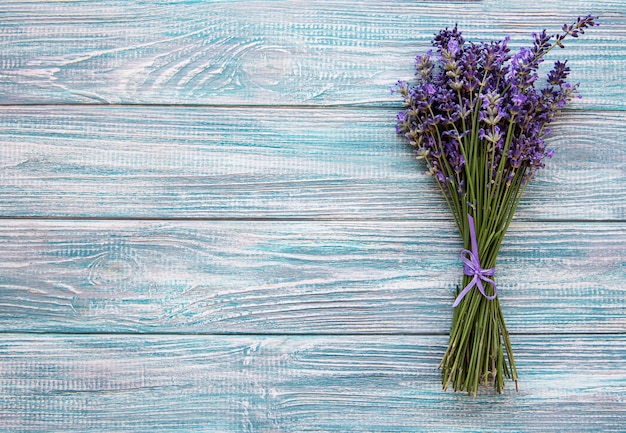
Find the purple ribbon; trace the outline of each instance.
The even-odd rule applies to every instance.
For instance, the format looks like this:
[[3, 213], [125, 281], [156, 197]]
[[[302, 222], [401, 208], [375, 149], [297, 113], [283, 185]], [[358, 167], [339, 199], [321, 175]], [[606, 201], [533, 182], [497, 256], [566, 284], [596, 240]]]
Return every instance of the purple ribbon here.
[[[469, 291], [475, 286], [477, 286], [482, 295], [489, 300], [495, 299], [497, 295], [497, 287], [495, 282], [491, 279], [486, 277], [495, 275], [495, 268], [486, 269], [482, 269], [479, 259], [478, 250], [474, 222], [472, 216], [468, 214], [468, 219], [470, 231], [471, 251], [466, 249], [462, 250], [461, 255], [461, 259], [464, 264], [464, 275], [474, 277], [458, 296], [453, 304], [453, 308], [457, 306]], [[494, 289], [494, 293], [491, 297], [485, 293], [483, 281], [491, 284]]]

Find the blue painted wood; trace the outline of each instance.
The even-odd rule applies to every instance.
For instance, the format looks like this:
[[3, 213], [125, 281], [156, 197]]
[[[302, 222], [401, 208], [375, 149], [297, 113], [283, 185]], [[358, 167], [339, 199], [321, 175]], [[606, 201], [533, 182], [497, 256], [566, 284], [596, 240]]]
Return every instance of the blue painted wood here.
[[433, 33], [441, 28], [458, 23], [470, 40], [489, 40], [511, 34], [513, 47], [531, 45], [531, 34], [546, 28], [556, 33], [564, 23], [591, 12], [601, 16], [603, 25], [571, 44], [571, 49], [557, 54], [570, 59], [573, 82], [580, 81], [586, 98], [575, 104], [579, 107], [624, 109], [626, 99], [625, 40], [626, 6], [622, 0], [579, 0], [572, 2], [538, 0], [460, 1], [369, 0], [333, 1], [138, 1], [112, 0], [88, 2], [58, 1], [48, 4], [33, 1], [5, 0], [0, 6], [0, 15], [3, 19], [0, 42], [0, 103], [110, 103], [314, 105], [395, 103], [387, 88], [398, 80], [412, 77], [413, 56], [428, 49]]
[[[432, 179], [424, 174], [424, 165], [415, 160], [412, 148], [395, 135], [395, 110], [329, 109], [282, 109], [134, 107], [45, 107], [0, 107], [0, 216], [138, 218], [312, 218], [408, 220], [412, 218], [450, 220], [449, 212]], [[626, 216], [626, 121], [624, 112], [568, 112], [555, 124], [548, 145], [556, 150], [555, 156], [529, 187], [517, 217], [522, 220], [620, 220]]]
[[516, 346], [522, 382], [518, 393], [509, 385], [501, 396], [487, 390], [475, 398], [440, 390], [437, 364], [445, 349], [445, 336], [356, 337], [319, 336], [303, 337], [222, 336], [66, 335], [33, 336], [8, 334], [0, 341], [0, 377], [2, 424], [7, 431], [117, 431], [294, 432], [298, 431], [413, 432], [441, 433], [498, 431], [539, 433], [589, 431], [623, 432], [626, 415], [626, 336], [601, 337], [523, 336]]
[[[0, 431], [165, 431], [268, 432], [319, 431], [531, 432], [626, 431], [626, 266], [624, 106], [626, 4], [622, 1], [495, 0], [466, 2], [394, 0], [266, 1], [37, 1], [7, 0], [0, 2], [0, 420]], [[441, 391], [437, 366], [445, 347], [453, 289], [460, 276], [459, 243], [441, 198], [393, 131], [393, 116], [400, 102], [387, 89], [399, 78], [410, 78], [414, 54], [426, 49], [433, 32], [456, 21], [470, 39], [495, 39], [510, 33], [512, 46], [526, 45], [533, 30], [551, 29], [589, 11], [601, 16], [603, 25], [558, 54], [568, 58], [584, 95], [555, 125], [555, 158], [530, 188], [497, 262], [501, 299], [511, 330], [521, 381], [518, 394], [509, 386], [501, 396], [483, 389], [477, 398]]]
[[[449, 330], [455, 288], [462, 279], [461, 242], [451, 222], [322, 221], [206, 221], [185, 222], [93, 221], [6, 221], [0, 231], [0, 249], [6, 256], [0, 264], [0, 332], [122, 332], [306, 334], [378, 334], [382, 333], [443, 334]], [[497, 268], [501, 302], [511, 332], [545, 334], [624, 333], [626, 329], [626, 267], [626, 223], [515, 223], [504, 242]]]

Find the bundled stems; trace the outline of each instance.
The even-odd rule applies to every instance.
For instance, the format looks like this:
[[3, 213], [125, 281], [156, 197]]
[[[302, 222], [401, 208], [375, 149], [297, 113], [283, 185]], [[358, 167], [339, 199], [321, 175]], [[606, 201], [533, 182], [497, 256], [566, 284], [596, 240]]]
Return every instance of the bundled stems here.
[[514, 362], [512, 349], [498, 300], [489, 301], [476, 291], [472, 291], [456, 309], [454, 315], [454, 321], [450, 334], [450, 343], [441, 363], [443, 387], [447, 389], [450, 385], [456, 390], [466, 390], [475, 394], [479, 384], [486, 385], [493, 381], [496, 391], [501, 392], [504, 387], [505, 377], [514, 380], [517, 385], [517, 373]]
[[441, 363], [443, 387], [475, 394], [480, 384], [492, 383], [497, 392], [501, 392], [507, 379], [518, 380], [511, 344], [493, 279], [498, 252], [528, 182], [552, 155], [553, 151], [545, 147], [544, 139], [549, 133], [547, 126], [578, 90], [566, 81], [570, 70], [566, 63], [557, 61], [547, 75], [544, 87], [537, 88], [539, 66], [545, 55], [556, 46], [562, 47], [565, 37], [577, 37], [590, 27], [597, 25], [597, 18], [589, 14], [570, 25], [564, 25], [561, 33], [555, 36], [543, 32], [533, 35], [534, 41], [532, 48], [522, 48], [516, 55], [510, 55], [506, 39], [489, 43], [466, 43], [457, 28], [441, 30], [432, 41], [437, 53], [430, 51], [416, 59], [417, 84], [399, 81], [397, 91], [403, 96], [406, 108], [398, 114], [397, 132], [416, 148], [417, 157], [426, 161], [429, 173], [435, 178], [452, 213], [465, 247], [463, 254], [470, 253], [471, 267], [465, 259], [463, 290], [457, 294], [449, 344]]

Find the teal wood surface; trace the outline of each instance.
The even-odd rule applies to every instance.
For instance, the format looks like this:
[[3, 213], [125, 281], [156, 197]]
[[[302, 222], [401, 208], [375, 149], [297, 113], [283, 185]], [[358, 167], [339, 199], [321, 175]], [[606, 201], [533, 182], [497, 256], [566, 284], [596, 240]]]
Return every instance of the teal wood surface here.
[[296, 336], [267, 337], [257, 336], [73, 335], [5, 335], [0, 346], [0, 387], [10, 412], [2, 421], [7, 431], [244, 431], [277, 432], [312, 431], [399, 432], [404, 431], [451, 432], [518, 432], [555, 433], [579, 431], [623, 432], [626, 378], [625, 336], [520, 336], [516, 346], [522, 381], [519, 392], [509, 386], [502, 396], [485, 391], [476, 397], [440, 391], [437, 365], [447, 342], [444, 336], [386, 336], [382, 337]]
[[[626, 5], [623, 1], [491, 0], [480, 1], [348, 0], [156, 0], [50, 1], [2, 0], [0, 8], [0, 432], [96, 431], [317, 432], [626, 432]], [[510, 34], [512, 48], [529, 44], [532, 32], [545, 28], [555, 33], [562, 24], [592, 11], [603, 23], [550, 57], [568, 60], [583, 95], [555, 122], [549, 144], [557, 153], [528, 188], [496, 263], [501, 305], [509, 326], [520, 377], [519, 392], [510, 382], [501, 396], [484, 387], [476, 397], [442, 391], [437, 366], [445, 350], [455, 290], [461, 279], [460, 241], [441, 196], [409, 148], [395, 135], [394, 119], [401, 102], [388, 89], [399, 79], [410, 79], [415, 55], [426, 50], [435, 31], [457, 23], [469, 40], [498, 39]]]
[[457, 22], [469, 38], [489, 40], [511, 35], [511, 46], [530, 45], [532, 33], [547, 28], [556, 33], [563, 23], [591, 12], [601, 15], [603, 25], [575, 43], [563, 55], [570, 59], [574, 81], [582, 81], [585, 97], [577, 106], [623, 109], [626, 103], [625, 79], [626, 39], [623, 1], [496, 0], [486, 1], [347, 0], [237, 1], [138, 1], [112, 0], [85, 2], [67, 1], [49, 2], [4, 0], [0, 6], [2, 37], [0, 48], [0, 95], [9, 103], [99, 103], [267, 105], [397, 104], [387, 89], [398, 80], [411, 78], [414, 55], [428, 49], [433, 32]]
[[[11, 332], [115, 332], [329, 334], [444, 334], [449, 329], [455, 288], [461, 281], [460, 241], [452, 223], [435, 222], [337, 221], [255, 221], [193, 221], [187, 222], [105, 221], [85, 222], [16, 220], [5, 223], [0, 233], [0, 248], [7, 257], [0, 264], [0, 328]], [[622, 333], [626, 327], [626, 300], [623, 281], [626, 252], [626, 223], [544, 223], [519, 223], [511, 228], [499, 257], [497, 277], [503, 306], [511, 332], [545, 334]]]
[[[414, 157], [413, 150], [394, 134], [395, 111], [378, 109], [215, 108], [40, 106], [36, 107], [0, 107], [0, 132], [5, 141], [1, 153], [0, 215], [6, 217], [20, 216], [45, 217], [186, 218], [307, 218], [411, 220], [451, 218], [442, 196]], [[556, 149], [555, 155], [528, 190], [517, 217], [528, 220], [622, 220], [626, 215], [626, 148], [622, 143], [626, 132], [626, 112], [602, 112], [567, 111], [555, 125], [548, 145]]]

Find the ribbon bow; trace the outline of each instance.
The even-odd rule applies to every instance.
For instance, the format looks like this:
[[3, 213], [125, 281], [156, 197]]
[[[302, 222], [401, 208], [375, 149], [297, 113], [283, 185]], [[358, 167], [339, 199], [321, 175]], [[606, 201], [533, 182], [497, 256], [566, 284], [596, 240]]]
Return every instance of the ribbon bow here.
[[[488, 276], [494, 276], [495, 272], [495, 268], [486, 269], [482, 269], [479, 258], [474, 222], [472, 216], [468, 214], [468, 219], [470, 231], [471, 251], [464, 248], [461, 252], [461, 259], [464, 264], [464, 275], [474, 277], [458, 296], [453, 304], [453, 308], [457, 306], [469, 291], [476, 285], [480, 292], [486, 299], [491, 300], [495, 299], [497, 295], [497, 288], [496, 283]], [[492, 285], [494, 289], [494, 295], [488, 296], [485, 292], [483, 281]]]

